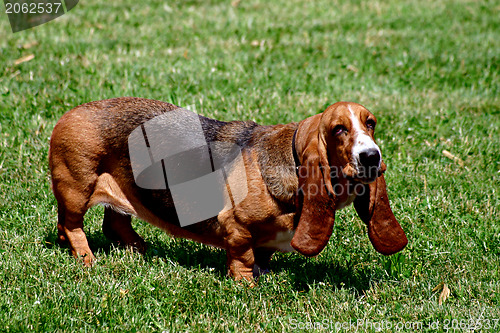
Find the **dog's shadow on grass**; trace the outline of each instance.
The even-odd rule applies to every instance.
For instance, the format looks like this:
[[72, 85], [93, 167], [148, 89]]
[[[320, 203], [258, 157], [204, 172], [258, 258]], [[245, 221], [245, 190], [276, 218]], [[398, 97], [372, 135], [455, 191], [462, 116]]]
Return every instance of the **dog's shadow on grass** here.
[[[167, 244], [159, 240], [146, 241], [147, 249], [143, 255], [144, 261], [151, 261], [155, 258], [160, 258], [166, 261], [172, 262], [188, 269], [205, 268], [222, 277], [226, 275], [226, 258], [225, 251], [200, 244], [190, 240], [177, 238], [177, 239], [172, 238]], [[94, 255], [98, 258], [100, 253], [109, 255], [118, 248], [124, 248], [116, 242], [107, 239], [101, 231], [98, 230], [94, 231], [86, 232], [87, 241]], [[60, 244], [57, 240], [57, 232], [51, 231], [46, 235], [44, 244], [48, 248], [60, 247], [69, 249], [68, 243]]]
[[[355, 289], [357, 293], [361, 294], [370, 288], [370, 278], [372, 274], [369, 270], [354, 269], [355, 263], [326, 262], [317, 258], [307, 258], [297, 253], [275, 253], [271, 261], [271, 274], [284, 272], [288, 274], [287, 280], [295, 291], [307, 291], [315, 284], [337, 288]], [[187, 269], [206, 269], [221, 279], [227, 278], [226, 251], [197, 243], [190, 240], [177, 238], [170, 240], [167, 245], [163, 241], [155, 240], [147, 242], [147, 250], [143, 257], [146, 262], [159, 258], [179, 265]], [[109, 254], [118, 247], [118, 244], [109, 240], [99, 231], [87, 233], [87, 238], [91, 248], [97, 256], [101, 253]], [[57, 235], [53, 231], [45, 237], [47, 247], [62, 246], [55, 243]], [[258, 283], [266, 283], [262, 281]]]
[[[355, 263], [324, 262], [315, 258], [307, 258], [297, 253], [275, 253], [270, 264], [271, 270], [270, 274], [287, 273], [293, 289], [297, 291], [308, 291], [314, 283], [337, 288], [355, 289], [357, 293], [362, 294], [364, 290], [368, 291], [371, 271], [354, 269]], [[188, 269], [208, 269], [221, 279], [227, 277], [226, 255], [225, 251], [184, 239], [177, 239], [169, 245], [148, 243], [148, 250], [145, 256], [146, 260], [157, 257], [174, 262]], [[262, 277], [260, 283], [266, 283]]]
[[293, 288], [297, 291], [308, 291], [312, 285], [317, 284], [327, 287], [353, 289], [359, 294], [370, 288], [370, 280], [373, 273], [369, 270], [364, 270], [354, 269], [357, 263], [345, 261], [344, 262], [326, 261], [320, 258], [308, 258], [296, 253], [275, 253], [271, 262], [271, 271], [275, 273], [279, 273], [283, 271], [287, 272]]

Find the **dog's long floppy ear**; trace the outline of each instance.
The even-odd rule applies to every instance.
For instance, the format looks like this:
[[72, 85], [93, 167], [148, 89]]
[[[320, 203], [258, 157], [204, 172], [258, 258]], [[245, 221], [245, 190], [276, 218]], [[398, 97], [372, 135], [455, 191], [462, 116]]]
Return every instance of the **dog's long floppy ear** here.
[[385, 255], [393, 254], [402, 250], [407, 245], [408, 241], [406, 236], [400, 225], [397, 221], [390, 207], [388, 196], [386, 190], [386, 183], [383, 175], [381, 175], [372, 184], [365, 185], [363, 193], [357, 196], [354, 202], [355, 209], [360, 217], [367, 225], [369, 238], [372, 244], [377, 251]]
[[335, 215], [335, 197], [333, 193], [330, 177], [330, 170], [326, 148], [325, 141], [319, 128], [321, 117], [321, 113], [305, 120], [300, 124], [296, 134], [296, 150], [301, 164], [298, 171], [299, 181], [299, 189], [296, 199], [298, 222], [294, 236], [291, 242], [292, 247], [305, 256], [314, 256], [320, 253], [326, 245], [332, 233]]

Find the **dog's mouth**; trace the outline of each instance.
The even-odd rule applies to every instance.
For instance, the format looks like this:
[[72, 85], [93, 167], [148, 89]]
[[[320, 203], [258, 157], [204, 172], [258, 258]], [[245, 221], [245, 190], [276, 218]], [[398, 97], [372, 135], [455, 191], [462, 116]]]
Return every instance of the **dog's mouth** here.
[[369, 184], [374, 182], [375, 181], [377, 177], [367, 178], [362, 178], [356, 177], [351, 180], [365, 184]]
[[368, 168], [363, 166], [359, 166], [355, 167], [352, 163], [348, 163], [343, 169], [342, 172], [345, 178], [351, 181], [360, 183], [365, 184], [369, 184], [375, 181], [381, 174], [381, 169], [379, 166], [375, 167], [370, 167]]

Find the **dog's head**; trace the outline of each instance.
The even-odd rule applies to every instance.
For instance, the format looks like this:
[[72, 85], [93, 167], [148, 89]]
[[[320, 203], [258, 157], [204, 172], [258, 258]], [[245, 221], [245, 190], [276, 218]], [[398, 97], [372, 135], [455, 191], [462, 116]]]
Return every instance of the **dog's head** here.
[[330, 169], [335, 168], [331, 172], [333, 176], [343, 176], [364, 183], [371, 183], [380, 175], [385, 171], [385, 165], [382, 161], [380, 149], [374, 139], [374, 133], [377, 121], [374, 115], [361, 105], [353, 103], [337, 103], [327, 108], [323, 114], [319, 123], [319, 139], [326, 151], [328, 159], [328, 165]]
[[383, 173], [386, 167], [382, 160], [380, 149], [374, 139], [376, 120], [373, 114], [361, 105], [354, 103], [340, 102], [330, 106], [322, 113], [308, 118], [300, 123], [296, 135], [295, 148], [301, 164], [299, 171], [299, 192], [297, 196], [298, 220], [296, 231], [291, 243], [296, 250], [307, 256], [317, 255], [326, 245], [332, 233], [335, 211], [344, 205], [343, 201], [350, 200], [355, 195], [354, 204], [360, 218], [367, 224], [369, 237], [375, 249], [382, 254], [396, 253], [406, 247], [407, 241], [404, 232], [395, 218], [389, 205]]

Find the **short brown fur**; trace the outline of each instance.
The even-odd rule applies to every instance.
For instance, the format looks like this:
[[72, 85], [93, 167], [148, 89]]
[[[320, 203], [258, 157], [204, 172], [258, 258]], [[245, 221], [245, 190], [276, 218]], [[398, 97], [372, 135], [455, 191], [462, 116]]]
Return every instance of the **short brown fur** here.
[[[362, 120], [374, 116], [363, 107], [354, 103], [335, 103], [324, 112], [298, 123], [270, 126], [260, 126], [252, 122], [222, 122], [200, 117], [206, 135], [210, 140], [229, 141], [240, 146], [246, 170], [248, 196], [239, 204], [211, 219], [183, 228], [176, 224], [177, 219], [169, 191], [147, 191], [135, 185], [129, 158], [127, 139], [133, 129], [158, 115], [177, 109], [174, 105], [153, 100], [126, 97], [88, 103], [77, 107], [65, 114], [55, 126], [51, 139], [49, 155], [53, 191], [58, 203], [58, 237], [61, 242], [69, 242], [73, 255], [89, 266], [95, 260], [83, 230], [83, 217], [90, 207], [98, 203], [106, 205], [103, 226], [104, 234], [109, 238], [144, 252], [146, 244], [132, 228], [130, 215], [136, 216], [166, 231], [176, 237], [187, 238], [226, 249], [228, 272], [233, 278], [252, 280], [257, 264], [260, 270], [266, 269], [273, 252], [284, 249], [274, 243], [279, 234], [289, 235], [291, 247], [307, 256], [315, 256], [326, 246], [331, 234], [336, 210], [354, 202], [359, 215], [368, 226], [369, 236], [376, 250], [384, 254], [396, 253], [406, 246], [406, 237], [390, 209], [382, 173], [385, 169], [383, 162], [377, 181], [365, 184], [353, 173], [349, 153], [352, 138], [346, 137], [341, 141], [330, 134], [337, 123], [349, 123], [345, 113], [349, 105]], [[363, 183], [367, 190], [361, 196], [337, 195], [332, 188], [336, 183], [346, 187]], [[300, 164], [298, 176], [294, 159], [294, 149]], [[334, 168], [345, 172], [335, 174], [331, 172]], [[291, 144], [295, 134], [295, 147]]]

